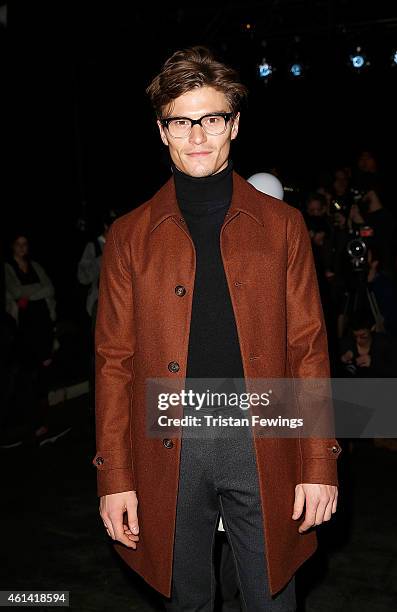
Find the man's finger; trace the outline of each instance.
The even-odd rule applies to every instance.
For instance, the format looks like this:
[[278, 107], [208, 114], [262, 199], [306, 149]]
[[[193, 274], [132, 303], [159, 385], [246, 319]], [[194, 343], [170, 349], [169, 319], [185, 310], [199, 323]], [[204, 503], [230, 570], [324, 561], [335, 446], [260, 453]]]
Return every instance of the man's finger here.
[[315, 522], [316, 512], [319, 501], [320, 500], [314, 501], [307, 498], [306, 501], [306, 508], [305, 517], [303, 522], [300, 526], [298, 530], [301, 533], [306, 530], [313, 526], [314, 526]]
[[332, 497], [329, 502], [326, 506], [323, 519], [324, 521], [328, 521], [331, 520], [332, 515], [332, 511], [333, 499]]
[[139, 541], [139, 535], [134, 535], [131, 531], [128, 526], [128, 525], [123, 524], [124, 532], [130, 539], [135, 541]]
[[128, 526], [132, 533], [136, 535], [139, 533], [139, 526], [137, 513], [137, 509], [138, 503], [134, 501], [132, 501], [127, 504], [127, 514]]
[[323, 500], [320, 499], [316, 509], [315, 520], [315, 525], [319, 525], [323, 523], [326, 510], [327, 507], [329, 502], [329, 499]]
[[335, 513], [337, 509], [338, 495], [338, 491], [336, 488], [335, 497], [333, 501], [332, 508], [332, 513]]
[[109, 515], [105, 514], [102, 514], [101, 517], [102, 518], [105, 529], [108, 531], [108, 535], [114, 539], [114, 532], [112, 523], [110, 518]]
[[131, 548], [136, 548], [136, 543], [130, 540], [127, 535], [124, 534], [123, 523], [123, 514], [119, 514], [112, 517], [112, 523], [115, 535], [115, 539], [120, 542]]
[[300, 485], [299, 487], [295, 489], [295, 498], [292, 519], [298, 519], [301, 515], [302, 514], [305, 501], [305, 495], [302, 487]]

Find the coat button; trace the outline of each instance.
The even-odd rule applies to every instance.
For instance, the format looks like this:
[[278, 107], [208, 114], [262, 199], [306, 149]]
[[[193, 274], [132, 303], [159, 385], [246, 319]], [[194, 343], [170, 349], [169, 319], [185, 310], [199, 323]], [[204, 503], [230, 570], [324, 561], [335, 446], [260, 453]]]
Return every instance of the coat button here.
[[340, 447], [336, 446], [333, 446], [331, 450], [332, 450], [333, 453], [337, 453], [341, 450]]
[[178, 372], [180, 368], [179, 363], [175, 361], [171, 361], [168, 365], [168, 367], [169, 371], [174, 372]]
[[173, 448], [174, 444], [172, 440], [165, 438], [167, 439], [163, 439], [163, 445], [168, 449], [169, 449]]
[[105, 462], [104, 461], [103, 457], [97, 457], [95, 462], [96, 462], [97, 465], [101, 465]]
[[180, 285], [177, 285], [175, 288], [175, 292], [177, 296], [181, 297], [185, 295], [186, 294], [186, 290], [184, 286]]
[[179, 219], [182, 224], [186, 222], [185, 221], [184, 218], [180, 217]]

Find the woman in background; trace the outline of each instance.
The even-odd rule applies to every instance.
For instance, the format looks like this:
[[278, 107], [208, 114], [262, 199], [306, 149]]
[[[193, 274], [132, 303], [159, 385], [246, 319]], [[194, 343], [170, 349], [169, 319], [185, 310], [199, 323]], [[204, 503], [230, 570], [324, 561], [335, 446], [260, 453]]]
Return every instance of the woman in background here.
[[52, 362], [54, 339], [54, 323], [56, 319], [56, 303], [54, 297], [54, 288], [50, 279], [41, 265], [30, 258], [28, 237], [23, 233], [16, 233], [11, 242], [11, 256], [5, 264], [5, 276], [7, 312], [15, 318], [17, 328], [16, 339], [16, 348], [19, 361], [22, 367], [34, 373], [35, 387], [37, 394], [34, 400], [37, 404], [32, 416], [35, 434], [38, 439], [48, 433], [48, 368]]

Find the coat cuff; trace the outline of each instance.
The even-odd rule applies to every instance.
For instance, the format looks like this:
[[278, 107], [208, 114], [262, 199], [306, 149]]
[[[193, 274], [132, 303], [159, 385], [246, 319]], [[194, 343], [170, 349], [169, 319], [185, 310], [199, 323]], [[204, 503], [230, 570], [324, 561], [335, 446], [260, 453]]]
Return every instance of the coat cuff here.
[[100, 472], [99, 470], [97, 473], [97, 496], [99, 497], [116, 493], [136, 490], [132, 470], [124, 469], [119, 468]]
[[97, 469], [97, 497], [120, 492], [136, 490], [131, 459], [130, 449], [115, 449], [117, 450], [98, 451], [92, 461], [92, 463]]
[[337, 458], [313, 458], [304, 460], [302, 470], [302, 480], [300, 484], [304, 483], [317, 484], [326, 484], [336, 486], [338, 486]]

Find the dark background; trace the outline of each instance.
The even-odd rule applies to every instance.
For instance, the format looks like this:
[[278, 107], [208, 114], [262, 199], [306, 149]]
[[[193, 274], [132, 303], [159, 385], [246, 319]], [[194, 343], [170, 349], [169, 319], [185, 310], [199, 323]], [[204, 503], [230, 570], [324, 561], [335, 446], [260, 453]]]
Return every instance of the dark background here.
[[[340, 0], [274, 0], [266, 2], [184, 3], [167, 2], [159, 7], [150, 2], [56, 2], [27, 4], [22, 10], [15, 6], [8, 9], [8, 27], [0, 30], [1, 49], [9, 48], [11, 107], [11, 143], [13, 162], [10, 203], [6, 205], [7, 231], [22, 226], [30, 232], [33, 255], [45, 265], [50, 275], [63, 281], [56, 286], [58, 298], [75, 276], [75, 267], [85, 242], [76, 229], [77, 219], [84, 214], [91, 220], [100, 209], [111, 206], [125, 213], [151, 196], [169, 175], [167, 152], [159, 138], [145, 89], [166, 58], [176, 49], [194, 44], [206, 44], [239, 70], [243, 81], [249, 87], [250, 95], [242, 116], [240, 132], [232, 152], [236, 170], [246, 177], [277, 165], [286, 184], [304, 189], [315, 189], [318, 176], [340, 164], [350, 163], [361, 146], [373, 148], [390, 184], [393, 180], [397, 67], [391, 68], [391, 55], [397, 44], [397, 11], [393, 2], [378, 1], [366, 6], [364, 2]], [[353, 74], [348, 65], [348, 56], [359, 43], [372, 63], [363, 74]], [[257, 66], [265, 55], [277, 69], [268, 85], [257, 78]], [[308, 66], [304, 79], [292, 80], [288, 75], [288, 63], [298, 58]]]

